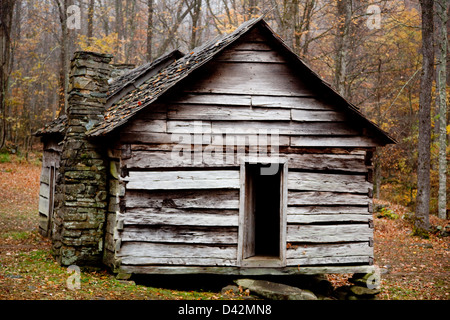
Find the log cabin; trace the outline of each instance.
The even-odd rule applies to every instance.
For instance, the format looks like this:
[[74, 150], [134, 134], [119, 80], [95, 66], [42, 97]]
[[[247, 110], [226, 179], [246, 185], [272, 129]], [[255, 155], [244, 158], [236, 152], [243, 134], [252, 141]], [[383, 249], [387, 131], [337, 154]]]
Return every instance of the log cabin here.
[[394, 139], [363, 115], [360, 110], [341, 96], [314, 72], [273, 32], [262, 17], [246, 22], [233, 32], [210, 41], [186, 54], [175, 51], [112, 80], [111, 55], [88, 52], [76, 52], [71, 62], [68, 111], [66, 115], [57, 119], [37, 132], [44, 144], [39, 211], [41, 234], [52, 239], [54, 255], [61, 265], [106, 265], [116, 272], [132, 274], [209, 274], [264, 275], [373, 272], [372, 157], [376, 148], [395, 143]]

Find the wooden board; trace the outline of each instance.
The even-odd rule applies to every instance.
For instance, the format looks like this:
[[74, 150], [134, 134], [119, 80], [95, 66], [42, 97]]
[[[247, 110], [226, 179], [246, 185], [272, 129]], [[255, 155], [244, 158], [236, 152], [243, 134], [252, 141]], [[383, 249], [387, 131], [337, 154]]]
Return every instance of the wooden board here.
[[172, 120], [174, 121], [167, 121], [167, 133], [198, 134], [211, 134], [211, 122], [207, 121], [178, 121]]
[[290, 170], [294, 169], [315, 170], [323, 170], [353, 172], [367, 172], [367, 168], [365, 164], [364, 155], [354, 155], [324, 154], [288, 154], [288, 166]]
[[301, 84], [301, 81], [286, 64], [271, 64], [248, 62], [229, 62], [225, 63], [221, 62], [210, 62], [206, 67], [204, 74], [210, 75], [204, 79], [198, 79], [184, 89], [187, 92], [224, 93], [225, 94], [255, 94], [285, 96], [297, 96], [312, 95], [311, 91], [306, 88], [306, 86]]
[[299, 136], [295, 137], [291, 137], [291, 146], [296, 147], [353, 147], [370, 148], [375, 147], [380, 145], [375, 140], [368, 137], [358, 136], [351, 136], [347, 137], [339, 136], [334, 137], [310, 136]]
[[290, 110], [286, 109], [264, 108], [253, 108], [241, 106], [228, 106], [206, 105], [194, 105], [181, 104], [177, 105], [171, 105], [168, 107], [169, 111], [167, 116], [169, 120], [201, 120], [205, 121], [210, 120], [222, 121], [220, 120], [237, 121], [247, 121], [254, 120], [265, 121], [284, 120], [289, 121], [291, 118]]
[[305, 274], [309, 275], [326, 274], [337, 274], [360, 273], [375, 273], [375, 266], [363, 263], [359, 265], [342, 266], [338, 265], [310, 266], [298, 266], [278, 268], [252, 268], [230, 267], [193, 266], [145, 266], [123, 265], [120, 267], [121, 271], [126, 273], [161, 274], [211, 274], [234, 275], [250, 276], [269, 275], [275, 275], [279, 276], [288, 275], [296, 275]]
[[[223, 121], [215, 121], [211, 123], [211, 132], [217, 134], [233, 133], [236, 134], [251, 134], [255, 135], [264, 133], [268, 134], [291, 135], [295, 136], [300, 135], [355, 135], [359, 133], [350, 127], [344, 126], [339, 122], [308, 122], [304, 123], [286, 122], [268, 122], [246, 121], [235, 122]], [[168, 132], [172, 132], [169, 128], [169, 123], [168, 126]]]
[[353, 206], [340, 205], [334, 206], [328, 206], [318, 205], [316, 206], [313, 205], [309, 206], [291, 206], [287, 209], [288, 215], [310, 215], [333, 214], [370, 214], [367, 207]]
[[123, 129], [126, 132], [137, 132], [158, 133], [162, 133], [167, 132], [167, 127], [166, 120], [157, 120], [137, 119], [133, 119], [133, 121], [130, 121], [128, 125]]
[[290, 171], [288, 175], [288, 190], [313, 191], [328, 191], [333, 192], [356, 193], [367, 194], [369, 189], [372, 185], [366, 181], [365, 175], [356, 175], [334, 174], [303, 172], [294, 172]]
[[167, 191], [163, 192], [155, 192], [137, 191], [127, 190], [126, 203], [127, 208], [142, 208], [146, 207], [151, 208], [163, 208], [167, 207], [172, 208], [197, 209], [203, 208], [208, 209], [239, 209], [239, 190], [191, 190], [187, 191], [183, 190], [174, 192]]
[[235, 170], [207, 170], [203, 171], [179, 171], [157, 172], [129, 171], [129, 177], [123, 179], [128, 182], [126, 189], [134, 190], [168, 190], [191, 189], [235, 189], [239, 188], [239, 171]]
[[336, 244], [304, 245], [294, 245], [296, 244], [289, 245], [286, 251], [286, 255], [287, 259], [312, 258], [319, 258], [341, 256], [339, 257], [348, 256], [373, 256], [373, 247], [370, 247], [368, 242], [357, 242], [353, 243]]
[[190, 244], [170, 244], [152, 243], [130, 242], [124, 242], [118, 254], [119, 257], [130, 255], [137, 257], [174, 257], [197, 258], [211, 258], [234, 259], [236, 258], [236, 246], [218, 246], [212, 245]]
[[367, 195], [359, 194], [346, 193], [326, 192], [302, 192], [288, 191], [288, 205], [339, 205], [351, 205], [368, 206], [370, 199]]
[[254, 158], [259, 161], [274, 159], [274, 161], [283, 156], [276, 153], [272, 153], [272, 149], [263, 147], [256, 149], [243, 147], [241, 148], [226, 148], [212, 145], [205, 148], [200, 148], [188, 146], [174, 146], [173, 151], [133, 151], [131, 157], [123, 160], [123, 163], [129, 170], [140, 169], [185, 168], [239, 168], [241, 157]]
[[52, 150], [45, 150], [43, 153], [43, 158], [42, 162], [44, 167], [54, 166], [58, 167], [60, 162], [60, 153]]
[[237, 49], [239, 50], [227, 50], [223, 53], [216, 57], [216, 61], [227, 62], [251, 62], [274, 63], [286, 63], [286, 61], [277, 51], [261, 50], [255, 51], [242, 48]]
[[274, 48], [267, 43], [265, 42], [244, 42], [242, 43], [241, 43], [237, 46], [233, 47], [233, 50], [236, 51], [241, 51], [239, 50], [248, 51], [254, 51], [252, 52], [259, 51], [270, 51]]
[[[198, 134], [181, 131], [188, 131], [179, 127], [176, 130], [180, 131], [180, 133], [162, 133], [130, 132], [122, 132], [120, 139], [121, 143], [127, 144], [140, 145], [141, 150], [144, 144], [149, 144], [146, 150], [173, 150], [175, 144], [181, 147], [188, 145], [200, 145], [223, 146], [226, 144], [231, 146], [248, 145], [249, 137], [253, 139], [254, 137], [259, 138], [255, 135], [250, 135], [234, 134], [231, 128], [224, 138], [223, 134]], [[282, 146], [286, 147], [290, 145], [290, 136], [276, 136], [269, 131], [265, 131], [261, 129], [259, 137], [263, 137], [263, 133], [266, 132], [268, 141], [268, 144], [272, 144], [276, 146]]]
[[312, 214], [298, 215], [287, 215], [287, 223], [291, 224], [295, 224], [297, 223], [301, 224], [318, 223], [322, 223], [329, 222], [327, 223], [340, 222], [368, 222], [373, 218], [371, 214], [367, 213], [368, 214], [322, 214], [316, 215]]
[[327, 111], [335, 111], [335, 108], [316, 99], [312, 97], [296, 97], [282, 96], [280, 97], [264, 95], [252, 95], [251, 98], [251, 105], [254, 107], [279, 108], [297, 109], [304, 110]]
[[205, 93], [199, 93], [195, 94], [191, 93], [185, 93], [178, 96], [169, 97], [167, 101], [168, 104], [172, 104], [181, 103], [185, 104], [206, 105], [237, 106], [251, 106], [252, 99], [250, 95], [228, 95]]
[[196, 135], [195, 132], [182, 132], [184, 129], [179, 128], [179, 133], [164, 133], [142, 132], [128, 132], [125, 130], [121, 133], [120, 142], [126, 144], [155, 144], [161, 145], [163, 144], [170, 145], [179, 144], [177, 145], [186, 144], [211, 144], [212, 135], [206, 134], [201, 134]]
[[230, 227], [226, 228], [222, 227], [192, 227], [170, 226], [157, 226], [153, 227], [140, 228], [134, 227], [127, 227], [119, 234], [122, 241], [146, 242], [171, 243], [187, 243], [220, 244], [237, 244], [237, 227]]
[[[185, 93], [175, 97], [171, 98], [167, 100], [167, 105], [174, 106], [177, 104], [190, 105], [188, 104], [195, 105], [222, 106], [226, 107], [233, 106], [242, 106], [264, 108], [287, 109], [301, 110], [317, 112], [319, 111], [330, 112], [334, 114], [340, 114], [336, 108], [312, 97], [302, 97], [280, 96], [239, 94], [230, 94], [200, 93]], [[298, 113], [294, 116], [297, 117]]]
[[[291, 109], [291, 120], [299, 122], [314, 122], [323, 121], [327, 122], [329, 121], [338, 122], [342, 122], [350, 120], [344, 113], [335, 111], [323, 111], [309, 110], [305, 110]], [[350, 122], [345, 125], [350, 126]]]
[[48, 199], [41, 196], [39, 198], [39, 212], [44, 215], [47, 216], [48, 216], [49, 210], [49, 201]]
[[358, 263], [359, 264], [368, 264], [372, 261], [370, 256], [343, 256], [333, 257], [315, 258], [305, 257], [290, 259], [286, 261], [287, 266], [320, 265], [325, 265], [354, 264]]
[[209, 157], [200, 151], [196, 151], [190, 146], [186, 146], [185, 148], [177, 147], [173, 147], [174, 152], [164, 151], [133, 151], [130, 159], [126, 159], [122, 162], [131, 170], [136, 169], [148, 169], [171, 168], [183, 168], [194, 167], [198, 168], [217, 167], [237, 167], [238, 165], [236, 161], [227, 163], [226, 156], [221, 147], [219, 151], [223, 153], [220, 158], [213, 153], [211, 157]]
[[131, 209], [127, 210], [126, 214], [120, 216], [118, 219], [123, 221], [123, 225], [161, 225], [184, 226], [229, 226], [234, 227], [238, 226], [238, 214], [231, 214], [228, 212], [222, 212], [218, 211], [214, 213], [200, 213], [178, 210], [174, 210], [171, 212], [159, 212], [152, 208], [142, 208], [140, 209]]
[[136, 266], [143, 265], [164, 265], [171, 266], [169, 265], [184, 266], [217, 266], [230, 267], [238, 265], [236, 259], [211, 258], [203, 257], [199, 258], [191, 257], [163, 257], [147, 256], [143, 257], [131, 255], [124, 256], [120, 258], [121, 264], [122, 269], [128, 265], [135, 266], [135, 271], [138, 270]]
[[341, 224], [337, 225], [288, 225], [287, 230], [287, 242], [314, 242], [318, 243], [341, 242], [369, 241], [369, 237], [373, 237], [373, 229], [370, 229], [368, 224]]
[[48, 199], [50, 195], [50, 189], [48, 184], [44, 183], [41, 182], [40, 186], [40, 190], [39, 195], [44, 198]]

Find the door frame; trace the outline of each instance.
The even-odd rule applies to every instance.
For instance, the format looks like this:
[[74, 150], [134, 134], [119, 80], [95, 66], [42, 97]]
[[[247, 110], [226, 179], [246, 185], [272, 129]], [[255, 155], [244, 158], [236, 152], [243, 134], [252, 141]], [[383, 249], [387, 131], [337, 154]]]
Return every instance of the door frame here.
[[[287, 184], [288, 170], [288, 162], [286, 158], [276, 157], [243, 157], [239, 159], [240, 167], [240, 189], [239, 212], [238, 244], [237, 259], [238, 267], [282, 267], [286, 266], [286, 245], [287, 221], [286, 217], [287, 213], [287, 192], [288, 188]], [[268, 164], [268, 163], [281, 165], [280, 180], [280, 239], [279, 258], [262, 259], [257, 256], [248, 258], [243, 256], [246, 254], [245, 249], [246, 243], [245, 243], [249, 225], [247, 217], [249, 208], [248, 190], [247, 179], [246, 164], [257, 164], [259, 163]]]

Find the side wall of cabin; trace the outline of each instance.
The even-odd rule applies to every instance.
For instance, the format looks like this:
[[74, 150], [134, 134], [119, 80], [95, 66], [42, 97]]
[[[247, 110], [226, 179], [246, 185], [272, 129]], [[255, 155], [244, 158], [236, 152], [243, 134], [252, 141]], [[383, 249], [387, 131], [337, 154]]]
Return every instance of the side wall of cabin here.
[[43, 155], [40, 182], [39, 205], [39, 233], [45, 237], [51, 237], [54, 204], [55, 186], [59, 169], [60, 161], [60, 157], [62, 149], [61, 145], [57, 144], [62, 140], [59, 136], [51, 135], [43, 139]]
[[235, 142], [234, 152], [242, 145], [247, 152], [251, 147], [244, 137], [264, 133], [279, 133], [278, 155], [287, 163], [287, 180], [286, 229], [284, 233], [285, 267], [333, 265], [368, 265], [372, 263], [373, 255], [371, 156], [376, 141], [365, 136], [349, 116], [335, 105], [323, 102], [315, 91], [292, 71], [288, 61], [255, 29], [203, 68], [201, 74], [197, 74], [173, 94], [149, 108], [120, 130], [120, 143], [110, 149], [111, 170], [110, 207], [107, 225], [105, 260], [127, 272], [150, 273], [160, 266], [240, 267], [239, 238], [242, 178], [240, 159], [236, 156], [225, 159], [222, 164], [203, 158], [201, 152], [214, 150], [228, 152], [223, 145], [227, 137]]

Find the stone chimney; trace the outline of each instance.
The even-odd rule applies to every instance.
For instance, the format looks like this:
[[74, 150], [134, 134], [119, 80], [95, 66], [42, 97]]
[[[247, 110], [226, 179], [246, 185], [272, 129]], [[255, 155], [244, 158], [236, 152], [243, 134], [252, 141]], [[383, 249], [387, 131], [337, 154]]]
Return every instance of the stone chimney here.
[[103, 118], [104, 106], [106, 102], [108, 83], [112, 68], [109, 64], [114, 56], [89, 52], [76, 52], [70, 64], [68, 109], [67, 113], [68, 123], [62, 149], [59, 180], [57, 184], [55, 195], [55, 219], [52, 237], [54, 253], [59, 263], [64, 266], [75, 265], [100, 265], [102, 260], [105, 217], [107, 206], [107, 164], [104, 150], [100, 144], [87, 138], [85, 132], [91, 128], [94, 124]]

